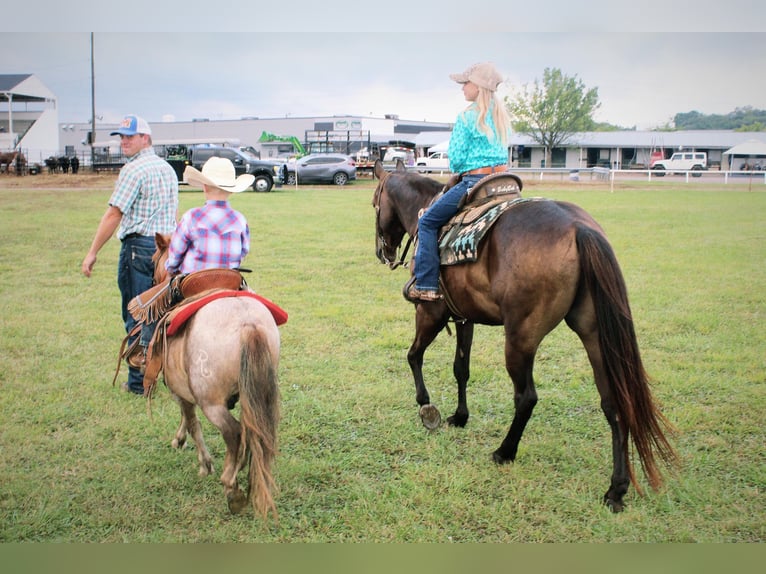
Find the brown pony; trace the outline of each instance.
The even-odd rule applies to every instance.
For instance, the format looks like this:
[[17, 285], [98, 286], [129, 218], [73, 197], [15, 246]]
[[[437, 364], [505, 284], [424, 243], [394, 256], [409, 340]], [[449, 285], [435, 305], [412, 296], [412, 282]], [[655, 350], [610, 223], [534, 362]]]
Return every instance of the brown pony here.
[[[538, 399], [532, 370], [539, 343], [563, 320], [580, 337], [592, 367], [603, 410], [612, 433], [613, 474], [603, 502], [615, 513], [624, 509], [623, 498], [631, 481], [640, 494], [627, 447], [630, 438], [651, 488], [658, 489], [662, 482], [657, 457], [672, 466], [676, 457], [666, 435], [670, 427], [653, 400], [639, 352], [624, 279], [612, 249], [600, 226], [582, 209], [570, 203], [548, 200], [522, 202], [504, 212], [481, 244], [476, 262], [441, 267], [441, 284], [450, 307], [443, 301], [416, 303], [416, 336], [406, 356], [412, 371], [423, 424], [430, 429], [438, 427], [442, 416], [431, 402], [422, 375], [424, 352], [450, 320], [455, 318], [456, 348], [453, 369], [458, 389], [457, 411], [447, 419], [450, 425], [465, 427], [469, 417], [466, 396], [474, 324], [503, 326], [505, 334], [505, 366], [514, 386], [515, 413], [506, 437], [492, 455], [494, 462], [501, 464], [515, 460], [520, 440]], [[381, 262], [396, 267], [397, 252], [405, 235], [416, 236], [419, 209], [426, 208], [444, 184], [413, 173], [386, 173], [380, 164], [374, 167], [380, 181], [372, 198], [376, 214], [376, 255]]]
[[[277, 429], [279, 417], [279, 395], [277, 371], [280, 347], [280, 335], [273, 316], [264, 304], [251, 297], [224, 297], [206, 304], [189, 320], [178, 334], [166, 338], [163, 367], [165, 384], [181, 408], [181, 422], [171, 445], [176, 448], [182, 447], [190, 433], [196, 445], [199, 463], [199, 475], [205, 476], [213, 472], [213, 463], [204, 441], [195, 405], [199, 406], [210, 422], [220, 430], [226, 445], [226, 453], [221, 478], [230, 511], [235, 514], [242, 511], [249, 498], [254, 508], [265, 518], [271, 511], [276, 520], [277, 512], [272, 493], [276, 489], [271, 467], [277, 452]], [[168, 276], [164, 266], [170, 236], [156, 235], [157, 250], [153, 258], [155, 265], [155, 283], [160, 283]], [[238, 487], [237, 473], [249, 463], [249, 482], [246, 496]], [[240, 422], [230, 412], [238, 401], [241, 405]]]

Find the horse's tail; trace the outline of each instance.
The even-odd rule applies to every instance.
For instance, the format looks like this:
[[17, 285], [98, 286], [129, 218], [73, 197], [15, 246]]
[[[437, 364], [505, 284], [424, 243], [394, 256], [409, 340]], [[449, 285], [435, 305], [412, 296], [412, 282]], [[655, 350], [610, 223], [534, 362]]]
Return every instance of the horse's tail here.
[[[601, 232], [585, 226], [578, 226], [576, 236], [581, 272], [593, 300], [598, 328], [599, 346], [610, 392], [615, 405], [626, 452], [628, 437], [632, 440], [643, 470], [652, 489], [657, 490], [663, 481], [657, 463], [657, 454], [669, 467], [676, 463], [676, 455], [665, 434], [673, 428], [656, 406], [649, 387], [649, 381], [642, 362], [635, 332], [624, 279], [615, 255], [609, 243]], [[637, 481], [628, 455], [627, 462], [630, 479], [637, 491], [642, 492]]]
[[279, 516], [272, 496], [276, 493], [276, 486], [272, 471], [272, 464], [277, 453], [277, 429], [279, 421], [279, 398], [278, 379], [275, 359], [270, 352], [266, 333], [261, 326], [248, 326], [243, 329], [239, 385], [241, 409], [241, 452], [243, 457], [248, 450], [250, 455], [248, 494], [255, 510], [265, 518], [271, 510], [276, 520]]

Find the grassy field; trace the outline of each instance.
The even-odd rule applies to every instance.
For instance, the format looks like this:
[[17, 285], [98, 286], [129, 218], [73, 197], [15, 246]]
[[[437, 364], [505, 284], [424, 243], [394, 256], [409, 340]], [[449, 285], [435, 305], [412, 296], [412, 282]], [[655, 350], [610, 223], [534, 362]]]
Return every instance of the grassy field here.
[[[407, 271], [390, 271], [375, 260], [371, 182], [359, 181], [349, 187], [304, 187], [238, 195], [232, 203], [249, 218], [253, 237], [250, 284], [290, 312], [282, 331], [280, 452], [276, 467], [280, 524], [264, 524], [250, 513], [230, 516], [217, 477], [199, 478], [194, 447], [176, 451], [169, 446], [180, 416], [165, 388], [157, 392], [150, 417], [145, 401], [110, 386], [123, 333], [116, 282], [117, 240], [104, 247], [90, 281], [78, 271], [111, 190], [0, 188], [0, 463], [0, 542], [539, 542], [757, 542], [766, 539], [765, 467], [766, 361], [766, 193], [744, 188], [641, 183], [622, 185], [612, 194], [605, 185], [527, 186], [525, 194], [572, 200], [589, 210], [609, 233], [626, 277], [643, 356], [665, 414], [675, 424], [682, 467], [661, 492], [639, 497], [631, 487], [625, 513], [613, 516], [600, 502], [611, 473], [609, 435], [584, 351], [567, 327], [558, 328], [542, 344], [535, 370], [540, 400], [513, 465], [498, 467], [489, 458], [507, 431], [513, 413], [512, 386], [503, 368], [502, 329], [477, 326], [468, 395], [472, 416], [466, 429], [443, 428], [431, 434], [420, 426], [406, 353], [414, 332], [414, 308], [400, 296]], [[456, 399], [450, 365], [455, 341], [444, 332], [428, 351], [424, 372], [432, 398], [444, 415], [452, 413]], [[203, 419], [205, 437], [220, 473], [224, 449], [218, 431]], [[199, 190], [181, 193], [182, 211], [202, 202]]]

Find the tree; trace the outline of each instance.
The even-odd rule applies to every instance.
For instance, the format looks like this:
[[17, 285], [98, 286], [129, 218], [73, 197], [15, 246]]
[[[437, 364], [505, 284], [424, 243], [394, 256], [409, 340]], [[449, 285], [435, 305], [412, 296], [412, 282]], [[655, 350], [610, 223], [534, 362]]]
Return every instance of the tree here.
[[527, 135], [545, 148], [545, 165], [550, 165], [550, 157], [552, 149], [564, 145], [573, 134], [577, 132], [592, 130], [595, 125], [592, 115], [600, 106], [597, 87], [587, 90], [577, 76], [571, 77], [565, 75], [558, 69], [545, 68], [542, 83], [535, 79], [534, 86], [524, 85], [520, 93], [506, 97], [505, 101], [512, 119], [512, 124], [515, 131]]

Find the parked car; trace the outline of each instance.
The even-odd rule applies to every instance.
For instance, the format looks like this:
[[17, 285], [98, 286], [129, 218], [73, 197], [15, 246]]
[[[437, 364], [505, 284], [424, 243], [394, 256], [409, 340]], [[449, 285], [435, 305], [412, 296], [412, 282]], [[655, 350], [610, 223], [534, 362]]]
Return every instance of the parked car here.
[[424, 168], [417, 170], [421, 173], [435, 171], [449, 171], [449, 160], [447, 152], [433, 152], [427, 157], [421, 157], [416, 160], [416, 165], [420, 168]]
[[653, 163], [651, 168], [657, 176], [664, 176], [666, 171], [672, 173], [692, 171], [692, 177], [701, 177], [701, 171], [707, 169], [707, 154], [704, 152], [676, 152], [668, 159], [658, 160]]
[[247, 152], [236, 148], [219, 146], [196, 146], [191, 149], [190, 158], [191, 165], [200, 171], [206, 161], [213, 156], [226, 158], [232, 161], [237, 176], [247, 173], [254, 175], [255, 179], [252, 185], [252, 190], [260, 192], [270, 192], [275, 185], [281, 185], [282, 162], [277, 160], [262, 160]]
[[310, 154], [285, 164], [283, 168], [286, 175], [284, 177], [286, 184], [290, 185], [310, 183], [332, 183], [336, 185], [344, 185], [349, 181], [356, 180], [356, 167], [355, 160], [350, 156], [343, 154]]
[[395, 162], [400, 159], [407, 166], [415, 166], [415, 150], [401, 146], [393, 145], [386, 148], [382, 162], [387, 163]]

